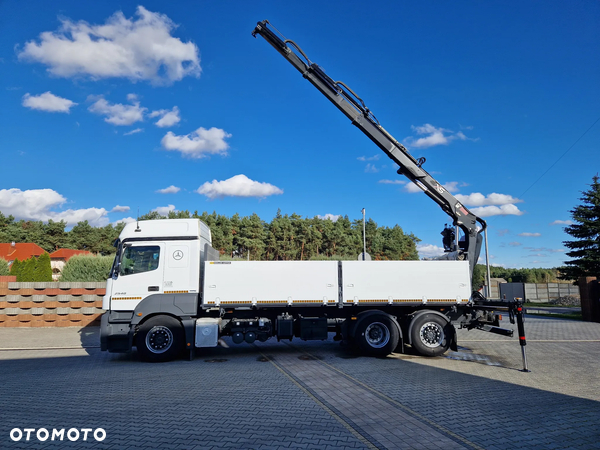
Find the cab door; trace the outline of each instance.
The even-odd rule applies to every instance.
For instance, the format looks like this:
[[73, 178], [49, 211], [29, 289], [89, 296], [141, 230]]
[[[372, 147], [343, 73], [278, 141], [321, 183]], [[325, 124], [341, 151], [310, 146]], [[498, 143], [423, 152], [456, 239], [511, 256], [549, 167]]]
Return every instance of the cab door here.
[[199, 266], [200, 252], [198, 246], [198, 240], [188, 240], [186, 241], [170, 241], [166, 242], [166, 248], [164, 278], [163, 288], [165, 293], [198, 293], [199, 285]]
[[135, 309], [136, 305], [149, 295], [163, 293], [163, 278], [165, 262], [165, 244], [161, 242], [136, 242], [123, 244], [118, 271], [118, 276], [113, 280], [111, 304], [111, 309], [118, 311], [130, 311]]

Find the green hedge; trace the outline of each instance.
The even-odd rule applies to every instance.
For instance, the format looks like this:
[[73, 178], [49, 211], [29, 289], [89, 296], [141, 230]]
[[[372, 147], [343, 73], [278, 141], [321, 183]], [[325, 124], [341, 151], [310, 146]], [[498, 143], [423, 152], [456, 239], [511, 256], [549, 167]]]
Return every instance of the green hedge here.
[[0, 258], [0, 276], [6, 276], [10, 275], [10, 271], [8, 266], [8, 262], [5, 260]]
[[61, 274], [60, 281], [67, 282], [97, 282], [106, 281], [108, 277], [114, 258], [113, 256], [76, 255], [70, 258], [63, 269]]
[[24, 261], [15, 260], [11, 266], [9, 274], [17, 277], [17, 282], [52, 282], [52, 277], [51, 260], [48, 253], [44, 253], [38, 257], [40, 258], [32, 257]]

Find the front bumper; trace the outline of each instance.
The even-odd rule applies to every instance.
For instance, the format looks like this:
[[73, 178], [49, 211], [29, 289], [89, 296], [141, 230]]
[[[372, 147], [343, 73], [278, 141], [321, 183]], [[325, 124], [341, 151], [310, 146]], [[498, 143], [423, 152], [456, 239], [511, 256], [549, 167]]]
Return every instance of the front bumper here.
[[100, 346], [102, 351], [107, 351], [113, 353], [121, 353], [130, 352], [132, 348], [133, 338], [133, 329], [129, 322], [120, 322], [112, 323], [109, 321], [111, 313], [108, 311], [101, 316], [100, 337]]

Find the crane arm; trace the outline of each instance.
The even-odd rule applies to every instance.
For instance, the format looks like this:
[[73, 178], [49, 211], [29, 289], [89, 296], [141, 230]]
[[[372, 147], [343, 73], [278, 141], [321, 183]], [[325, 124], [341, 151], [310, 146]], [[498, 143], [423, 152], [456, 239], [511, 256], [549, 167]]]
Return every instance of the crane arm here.
[[[253, 32], [252, 36], [260, 35], [286, 59], [314, 86], [326, 97], [392, 160], [399, 165], [398, 173], [403, 175], [416, 184], [453, 219], [453, 224], [461, 229], [465, 236], [464, 245], [452, 252], [451, 259], [468, 259], [472, 274], [481, 249], [483, 231], [486, 227], [486, 222], [472, 213], [426, 171], [422, 168], [425, 158], [415, 159], [401, 143], [385, 130], [360, 97], [341, 81], [335, 81], [327, 75], [321, 67], [311, 62], [299, 46], [293, 41], [281, 38], [269, 27], [270, 23], [266, 20], [258, 23]], [[477, 223], [482, 227], [478, 228]]]

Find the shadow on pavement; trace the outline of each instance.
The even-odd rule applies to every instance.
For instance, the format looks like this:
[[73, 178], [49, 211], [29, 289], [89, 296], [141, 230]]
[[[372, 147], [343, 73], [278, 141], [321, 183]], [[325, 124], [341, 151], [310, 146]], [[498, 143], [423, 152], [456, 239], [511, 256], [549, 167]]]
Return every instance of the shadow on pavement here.
[[[109, 354], [96, 347], [87, 348], [88, 356], [47, 357], [36, 359], [16, 359], [0, 361], [2, 407], [0, 411], [0, 448], [21, 448], [24, 443], [10, 442], [9, 433], [13, 427], [48, 428], [105, 428], [107, 439], [97, 446], [103, 448], [113, 445], [123, 448], [145, 447], [155, 448], [179, 445], [185, 447], [256, 448], [262, 446], [303, 446], [306, 439], [316, 439], [315, 445], [324, 445], [343, 438], [343, 446], [363, 448], [360, 441], [279, 371], [269, 360], [292, 354], [301, 359], [307, 352], [316, 356], [315, 360], [305, 359], [306, 371], [323, 364], [320, 358], [352, 379], [370, 387], [390, 400], [390, 408], [396, 407], [395, 402], [484, 448], [600, 448], [597, 419], [600, 415], [600, 402], [593, 401], [423, 365], [396, 358], [381, 359], [358, 357], [336, 343], [288, 346], [275, 343], [199, 350], [194, 361], [183, 360], [160, 364], [142, 364], [135, 354]], [[82, 442], [47, 442], [43, 444], [49, 448], [81, 448]], [[97, 330], [87, 326], [81, 333], [83, 343], [88, 343]], [[378, 421], [377, 425], [403, 427], [403, 423], [389, 424]], [[321, 376], [316, 370], [312, 376]]]

